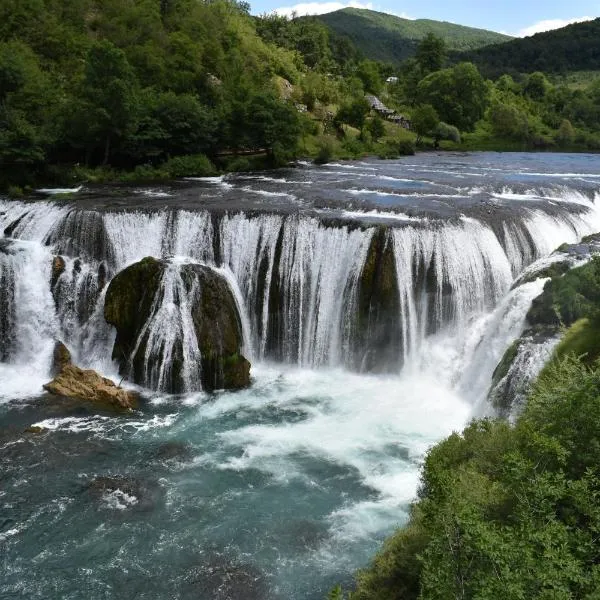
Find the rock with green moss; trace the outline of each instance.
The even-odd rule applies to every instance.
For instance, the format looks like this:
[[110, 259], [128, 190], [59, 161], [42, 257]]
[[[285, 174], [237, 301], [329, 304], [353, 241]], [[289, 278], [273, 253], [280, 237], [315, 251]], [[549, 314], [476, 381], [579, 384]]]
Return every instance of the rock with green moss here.
[[[162, 282], [169, 263], [153, 258], [147, 258], [128, 267], [113, 278], [107, 289], [104, 311], [105, 320], [115, 327], [117, 333], [113, 349], [113, 358], [119, 363], [121, 374], [142, 385], [172, 393], [195, 391], [195, 384], [205, 390], [243, 388], [250, 384], [250, 364], [242, 355], [243, 336], [240, 316], [234, 296], [225, 278], [215, 270], [205, 265], [187, 264], [178, 267], [187, 300], [178, 293], [174, 293], [173, 300], [180, 310], [183, 302], [187, 302], [201, 358], [190, 367], [194, 372], [192, 377], [185, 373], [184, 354], [183, 332], [177, 336], [167, 358], [160, 351], [152, 356], [148, 348], [149, 329], [147, 325], [164, 293]], [[166, 374], [159, 386], [152, 374], [160, 371], [164, 360], [168, 361], [163, 370]]]
[[401, 353], [401, 343], [402, 337], [398, 317], [400, 306], [393, 244], [389, 229], [381, 226], [375, 233], [372, 239], [358, 284], [358, 304], [354, 323], [355, 359], [356, 367], [369, 372], [386, 371], [391, 361], [397, 366], [397, 358]]

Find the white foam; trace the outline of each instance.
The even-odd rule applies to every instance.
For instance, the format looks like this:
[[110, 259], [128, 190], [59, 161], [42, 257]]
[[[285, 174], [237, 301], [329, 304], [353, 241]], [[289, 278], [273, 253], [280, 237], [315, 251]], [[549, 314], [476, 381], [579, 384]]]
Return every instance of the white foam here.
[[159, 189], [138, 189], [133, 191], [134, 193], [140, 195], [151, 198], [163, 198], [172, 197], [174, 195]]
[[365, 219], [397, 220], [404, 222], [425, 222], [429, 219], [422, 217], [416, 217], [408, 215], [404, 213], [380, 211], [375, 210], [367, 211], [350, 211], [344, 210], [341, 214], [343, 217]]
[[71, 194], [80, 192], [84, 188], [81, 184], [80, 186], [73, 188], [41, 188], [36, 190], [37, 193], [52, 195]]
[[128, 494], [120, 489], [117, 489], [110, 492], [107, 492], [102, 496], [101, 501], [104, 508], [115, 510], [126, 510], [139, 503], [136, 496]]

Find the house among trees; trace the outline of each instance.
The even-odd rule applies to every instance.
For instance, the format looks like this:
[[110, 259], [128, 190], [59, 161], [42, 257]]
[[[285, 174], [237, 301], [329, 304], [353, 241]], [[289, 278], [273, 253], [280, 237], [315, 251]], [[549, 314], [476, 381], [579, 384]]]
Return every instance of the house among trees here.
[[376, 112], [378, 114], [383, 118], [404, 128], [410, 130], [411, 126], [410, 120], [404, 116], [396, 113], [394, 110], [389, 108], [382, 103], [380, 99], [373, 95], [367, 94], [365, 98], [369, 105], [372, 111]]

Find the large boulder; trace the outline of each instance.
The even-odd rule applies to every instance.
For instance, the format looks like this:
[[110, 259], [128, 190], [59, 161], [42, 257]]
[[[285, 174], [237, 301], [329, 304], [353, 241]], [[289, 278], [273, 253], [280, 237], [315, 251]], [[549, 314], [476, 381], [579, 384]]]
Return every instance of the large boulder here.
[[[250, 364], [242, 355], [243, 337], [241, 321], [235, 298], [225, 278], [216, 270], [204, 265], [194, 264], [173, 265], [167, 262], [148, 257], [128, 267], [115, 276], [110, 283], [106, 293], [104, 315], [107, 322], [115, 327], [117, 332], [112, 357], [119, 362], [121, 373], [135, 382], [150, 388], [172, 393], [220, 389], [236, 389], [248, 386], [250, 382]], [[196, 335], [197, 349], [193, 340], [192, 333]]]
[[100, 408], [121, 411], [130, 411], [137, 406], [137, 395], [133, 392], [123, 389], [110, 380], [103, 377], [93, 370], [84, 370], [74, 365], [71, 360], [70, 352], [60, 341], [55, 346], [52, 369], [55, 374], [54, 379], [43, 386], [46, 391], [58, 396], [80, 400], [94, 404]]

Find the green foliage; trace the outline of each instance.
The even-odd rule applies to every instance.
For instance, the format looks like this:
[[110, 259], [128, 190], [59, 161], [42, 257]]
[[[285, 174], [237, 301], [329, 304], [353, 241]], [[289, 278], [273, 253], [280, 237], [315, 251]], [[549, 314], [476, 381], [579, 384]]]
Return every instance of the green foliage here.
[[600, 18], [592, 21], [577, 23], [555, 30], [537, 34], [531, 37], [517, 39], [487, 46], [464, 54], [461, 59], [474, 61], [488, 77], [495, 77], [505, 72], [520, 73], [531, 73], [537, 71], [549, 73], [561, 73], [578, 70], [600, 70], [599, 42], [600, 38]]
[[[256, 34], [255, 21], [243, 4], [224, 0], [201, 2], [178, 0], [120, 2], [116, 0], [6, 1], [0, 8], [0, 161], [11, 168], [0, 173], [0, 185], [29, 183], [57, 171], [57, 164], [66, 173], [69, 164], [84, 164], [91, 174], [96, 166], [105, 165], [95, 176], [135, 169], [146, 174], [166, 160], [177, 156], [203, 154], [213, 157], [240, 147], [265, 151], [273, 165], [295, 154], [300, 133], [296, 111], [277, 99], [272, 82], [277, 77], [285, 77], [294, 82], [299, 80], [299, 70], [307, 69], [298, 53], [267, 43]], [[326, 98], [332, 90], [319, 89], [319, 97]]]
[[561, 124], [556, 135], [556, 140], [559, 145], [563, 147], [568, 146], [574, 142], [575, 136], [575, 131], [571, 123], [568, 119], [564, 119]]
[[162, 165], [162, 169], [172, 177], [183, 177], [189, 176], [202, 177], [216, 175], [216, 169], [209, 159], [205, 155], [199, 154], [198, 155], [180, 156], [172, 158]]
[[498, 100], [492, 102], [488, 112], [487, 117], [492, 126], [494, 134], [500, 137], [517, 140], [526, 140], [529, 136], [529, 125], [527, 115], [512, 104], [506, 104]]
[[468, 50], [510, 39], [509, 36], [489, 31], [456, 25], [452, 23], [423, 19], [411, 20], [370, 10], [347, 8], [315, 17], [307, 18], [324, 23], [334, 34], [349, 38], [364, 56], [370, 59], [390, 63], [397, 63], [416, 54], [418, 43], [430, 33], [443, 40], [449, 50]]
[[365, 91], [376, 95], [380, 93], [383, 85], [383, 80], [377, 64], [373, 61], [369, 60], [362, 60], [359, 64], [356, 70], [356, 75], [361, 81]]
[[549, 83], [544, 73], [539, 72], [535, 72], [527, 77], [524, 87], [524, 92], [530, 97], [536, 100], [540, 100], [544, 98], [549, 88]]
[[446, 57], [446, 45], [444, 39], [437, 37], [434, 33], [430, 32], [420, 41], [417, 48], [416, 57], [417, 62], [421, 68], [421, 72], [426, 75], [443, 68]]
[[341, 126], [343, 124], [347, 124], [359, 129], [363, 128], [366, 118], [370, 111], [370, 107], [367, 101], [363, 98], [357, 98], [351, 103], [343, 105], [338, 111], [334, 120], [337, 126]]
[[440, 121], [437, 111], [429, 104], [425, 104], [413, 110], [411, 117], [411, 122], [413, 130], [417, 133], [417, 141], [424, 136], [430, 135], [438, 125]]
[[334, 147], [333, 140], [328, 137], [324, 136], [318, 140], [317, 143], [318, 150], [314, 161], [317, 164], [325, 164], [331, 161], [334, 155]]
[[600, 523], [600, 480], [597, 469], [600, 457], [600, 364], [588, 367], [571, 355], [547, 368], [534, 387], [524, 411], [514, 427], [503, 421], [475, 421], [460, 434], [454, 434], [430, 450], [425, 462], [419, 499], [413, 507], [408, 525], [389, 539], [368, 568], [357, 574], [357, 590], [353, 597], [362, 600], [477, 598], [593, 598], [599, 583], [597, 564], [600, 556], [597, 534]]
[[367, 124], [366, 127], [371, 136], [372, 140], [376, 142], [385, 135], [386, 131], [383, 119], [377, 115], [370, 120]]
[[459, 130], [453, 126], [440, 121], [432, 131], [432, 135], [436, 143], [442, 140], [446, 140], [451, 141], [455, 143], [461, 143], [461, 138]]
[[421, 103], [433, 106], [442, 120], [463, 130], [469, 131], [473, 129], [476, 122], [483, 116], [488, 100], [488, 89], [477, 69], [472, 63], [461, 63], [452, 68], [434, 72], [424, 78], [418, 85], [417, 95]]

